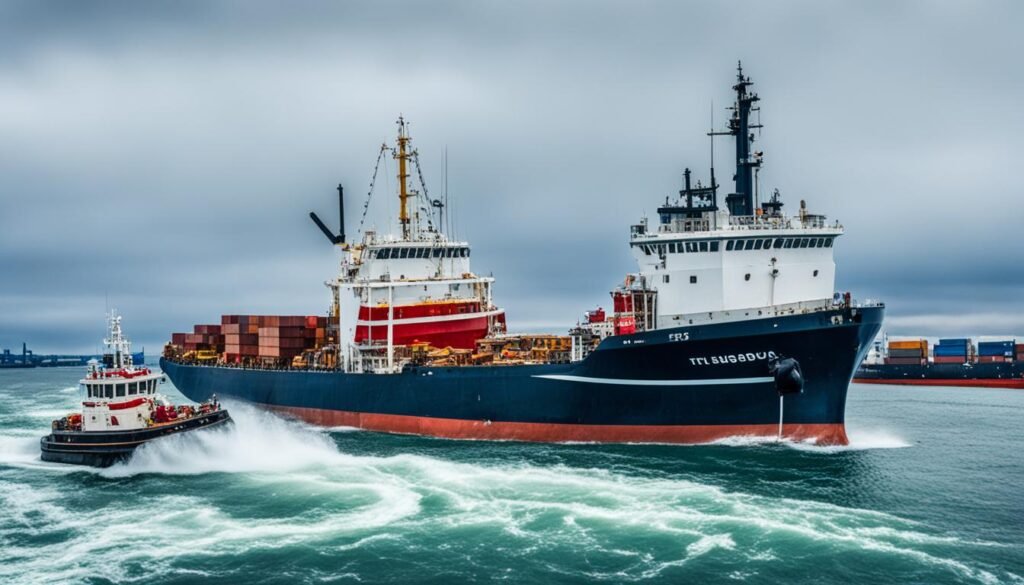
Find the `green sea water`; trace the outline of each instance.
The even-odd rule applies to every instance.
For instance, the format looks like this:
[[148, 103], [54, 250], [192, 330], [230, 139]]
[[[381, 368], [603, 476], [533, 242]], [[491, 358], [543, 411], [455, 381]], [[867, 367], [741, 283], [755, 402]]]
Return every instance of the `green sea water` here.
[[235, 427], [169, 438], [144, 447], [128, 462], [103, 471], [45, 463], [38, 458], [38, 440], [52, 420], [77, 405], [79, 369], [0, 370], [0, 583], [444, 583], [500, 581], [519, 583], [1024, 583], [1024, 391], [854, 385], [847, 408], [852, 446], [841, 448], [737, 439], [702, 446], [535, 444], [456, 441], [311, 427], [229, 401]]

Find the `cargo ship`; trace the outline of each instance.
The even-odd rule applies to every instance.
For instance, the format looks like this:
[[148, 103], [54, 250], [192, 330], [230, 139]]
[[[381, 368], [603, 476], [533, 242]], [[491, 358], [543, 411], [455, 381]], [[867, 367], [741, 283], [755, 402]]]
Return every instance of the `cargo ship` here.
[[318, 424], [451, 438], [538, 441], [700, 443], [740, 434], [846, 444], [844, 421], [847, 391], [854, 372], [882, 325], [884, 304], [854, 301], [851, 295], [835, 293], [833, 248], [845, 228], [809, 211], [803, 200], [795, 213], [785, 214], [779, 190], [762, 199], [758, 180], [764, 153], [755, 150], [752, 118], [760, 99], [739, 67], [729, 126], [708, 135], [735, 139], [735, 188], [721, 207], [712, 158], [708, 183], [693, 182], [689, 168], [682, 175], [682, 189], [664, 199], [653, 222], [645, 217], [629, 228], [628, 246], [639, 267], [611, 291], [611, 310], [592, 310], [565, 335], [508, 333], [505, 311], [496, 303], [495, 279], [472, 271], [470, 243], [446, 237], [446, 198], [429, 197], [405, 121], [399, 117], [396, 143], [380, 149], [369, 195], [385, 155], [397, 160], [398, 231], [390, 236], [363, 229], [351, 242], [345, 235], [343, 189], [338, 186], [341, 232], [335, 235], [314, 212], [310, 217], [342, 254], [339, 273], [328, 282], [332, 308], [323, 316], [224, 315], [220, 324], [198, 325], [192, 333], [174, 334], [160, 365], [183, 395], [201, 401], [215, 394], [241, 399]]
[[877, 341], [855, 374], [854, 382], [863, 383], [909, 385], [1009, 388], [1024, 389], [1024, 345], [1013, 339], [979, 341], [976, 345], [971, 338], [940, 339], [933, 347], [930, 356], [928, 340], [924, 339]]

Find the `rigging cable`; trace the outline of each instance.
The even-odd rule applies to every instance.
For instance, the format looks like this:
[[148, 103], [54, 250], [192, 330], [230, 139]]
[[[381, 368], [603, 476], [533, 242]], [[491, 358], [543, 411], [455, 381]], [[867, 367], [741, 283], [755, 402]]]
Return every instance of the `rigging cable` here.
[[375, 165], [373, 174], [370, 182], [369, 189], [364, 205], [358, 229], [356, 234], [361, 234], [375, 186], [376, 181], [381, 161], [387, 148], [387, 144], [382, 144]]

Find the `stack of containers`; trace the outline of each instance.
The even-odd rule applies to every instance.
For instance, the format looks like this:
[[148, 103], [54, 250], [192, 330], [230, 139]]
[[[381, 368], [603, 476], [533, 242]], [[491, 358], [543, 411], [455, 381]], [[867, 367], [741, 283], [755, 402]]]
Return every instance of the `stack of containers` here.
[[[309, 330], [306, 326], [306, 317], [300, 316], [266, 316], [258, 330], [258, 357], [291, 359], [301, 354], [304, 350], [313, 346], [315, 333], [315, 329]], [[307, 338], [307, 331], [312, 332]]]
[[320, 348], [327, 343], [328, 317], [313, 316], [222, 315], [221, 325], [196, 325], [193, 333], [173, 333], [171, 343], [185, 351], [214, 350], [222, 354], [224, 361], [230, 363], [241, 363], [244, 358], [256, 357], [282, 359], [291, 359], [308, 349]]
[[224, 355], [224, 361], [238, 363], [244, 357], [254, 357], [258, 355], [258, 328], [261, 320], [261, 316], [239, 315], [223, 315], [221, 321], [225, 340]]
[[219, 352], [223, 351], [224, 342], [224, 338], [221, 332], [220, 325], [194, 325], [194, 333], [186, 334], [172, 334], [172, 342], [178, 341], [182, 341], [181, 345], [185, 351], [211, 350]]
[[920, 365], [926, 361], [928, 348], [927, 340], [923, 339], [890, 341], [888, 347], [888, 357], [886, 363], [897, 365]]
[[994, 341], [980, 342], [978, 345], [978, 359], [979, 363], [993, 363], [1013, 361], [1015, 349], [1015, 340], [1010, 340], [1006, 341]]
[[1024, 344], [1019, 343], [1015, 345], [1015, 360], [1020, 361], [1024, 361]]
[[933, 349], [934, 353], [934, 363], [939, 364], [962, 364], [970, 361], [973, 356], [973, 346], [968, 338], [957, 338], [955, 339], [940, 339]]

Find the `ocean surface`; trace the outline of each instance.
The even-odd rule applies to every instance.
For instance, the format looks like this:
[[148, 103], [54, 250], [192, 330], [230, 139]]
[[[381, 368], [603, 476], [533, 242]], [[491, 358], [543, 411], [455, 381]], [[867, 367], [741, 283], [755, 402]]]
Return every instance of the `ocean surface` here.
[[[102, 471], [42, 462], [38, 458], [38, 438], [47, 432], [50, 420], [77, 406], [79, 368], [0, 371], [0, 583], [441, 583], [504, 581], [516, 583], [1024, 583], [1024, 395], [1023, 391], [854, 385], [847, 408], [852, 446], [842, 448], [739, 439], [699, 446], [489, 443], [445, 440], [311, 427], [235, 403], [227, 403], [237, 423], [233, 428], [169, 438], [142, 448], [129, 462]], [[181, 398], [168, 384], [166, 394]]]

